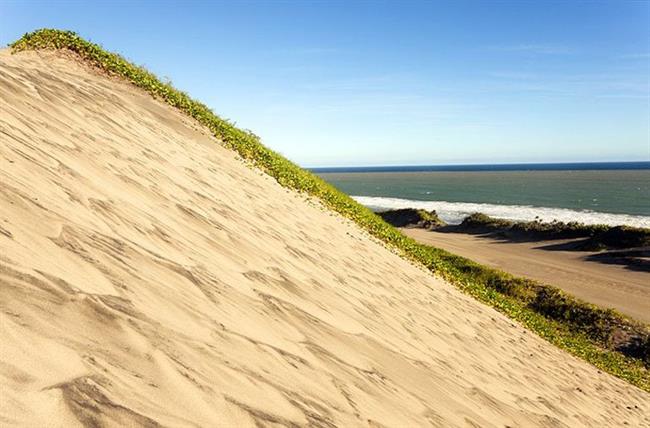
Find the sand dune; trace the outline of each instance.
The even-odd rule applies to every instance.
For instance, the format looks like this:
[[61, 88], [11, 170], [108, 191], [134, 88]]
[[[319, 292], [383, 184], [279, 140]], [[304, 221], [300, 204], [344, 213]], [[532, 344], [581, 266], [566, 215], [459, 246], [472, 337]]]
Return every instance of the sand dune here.
[[246, 166], [193, 121], [124, 82], [94, 73], [68, 56], [52, 53], [3, 53], [0, 57], [0, 424], [30, 426], [395, 426], [650, 426], [650, 395], [563, 352], [382, 247], [354, 225]]

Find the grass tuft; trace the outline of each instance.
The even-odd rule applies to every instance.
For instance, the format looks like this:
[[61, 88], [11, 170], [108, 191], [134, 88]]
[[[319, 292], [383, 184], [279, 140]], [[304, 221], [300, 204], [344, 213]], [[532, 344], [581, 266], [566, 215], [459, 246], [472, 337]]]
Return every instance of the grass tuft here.
[[[119, 55], [109, 52], [69, 31], [42, 29], [27, 34], [11, 45], [13, 52], [46, 49], [64, 49], [74, 52], [87, 62], [108, 73], [122, 77], [187, 114], [205, 126], [228, 147], [236, 151], [243, 158], [272, 176], [282, 185], [318, 198], [326, 207], [352, 220], [369, 233], [411, 260], [418, 262], [478, 300], [495, 308], [552, 343], [606, 371], [650, 392], [650, 372], [644, 363], [648, 361], [647, 327], [631, 321], [613, 311], [606, 311], [579, 301], [551, 287], [539, 288], [539, 284], [486, 267], [439, 249], [420, 244], [402, 234], [375, 214], [320, 178], [301, 168], [263, 145], [258, 137], [249, 131], [241, 130], [212, 112], [208, 107], [176, 89], [169, 83], [164, 83], [146, 69], [132, 64]], [[638, 338], [637, 354], [613, 347], [613, 336], [621, 334], [642, 334]]]

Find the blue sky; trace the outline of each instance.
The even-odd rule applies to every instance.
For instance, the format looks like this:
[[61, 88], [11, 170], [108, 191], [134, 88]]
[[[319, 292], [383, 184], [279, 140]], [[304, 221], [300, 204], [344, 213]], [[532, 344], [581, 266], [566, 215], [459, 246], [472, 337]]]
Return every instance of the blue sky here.
[[0, 1], [0, 44], [5, 45], [31, 30], [44, 27], [70, 29], [146, 67], [212, 107], [214, 111], [261, 136], [266, 144], [304, 166], [650, 160], [650, 2], [515, 1], [367, 2], [116, 2]]

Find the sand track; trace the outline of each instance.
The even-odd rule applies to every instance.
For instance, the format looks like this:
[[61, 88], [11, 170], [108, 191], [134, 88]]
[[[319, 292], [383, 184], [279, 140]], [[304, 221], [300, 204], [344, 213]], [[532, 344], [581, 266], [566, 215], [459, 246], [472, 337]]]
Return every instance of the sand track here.
[[650, 426], [650, 395], [561, 351], [383, 248], [355, 226], [245, 166], [193, 121], [127, 84], [93, 73], [73, 59], [52, 53], [10, 53], [0, 54], [0, 424], [30, 426], [160, 426], [549, 426]]
[[437, 247], [468, 258], [479, 263], [502, 270], [517, 276], [526, 277], [560, 288], [585, 301], [607, 308], [615, 309], [631, 318], [650, 324], [650, 273], [632, 269], [620, 264], [608, 264], [589, 260], [596, 252], [549, 249], [574, 240], [557, 240], [525, 242], [513, 242], [487, 236], [458, 233], [449, 233], [410, 228], [403, 228], [402, 232], [420, 242]]

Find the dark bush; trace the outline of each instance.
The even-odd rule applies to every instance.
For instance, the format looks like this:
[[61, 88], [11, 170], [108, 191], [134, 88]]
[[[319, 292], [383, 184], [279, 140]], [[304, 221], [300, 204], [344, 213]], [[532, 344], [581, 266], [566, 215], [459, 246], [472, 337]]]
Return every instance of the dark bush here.
[[435, 211], [428, 211], [421, 209], [404, 208], [406, 209], [399, 209], [377, 212], [378, 215], [388, 223], [396, 227], [416, 227], [430, 229], [445, 226], [445, 222], [440, 219]]

